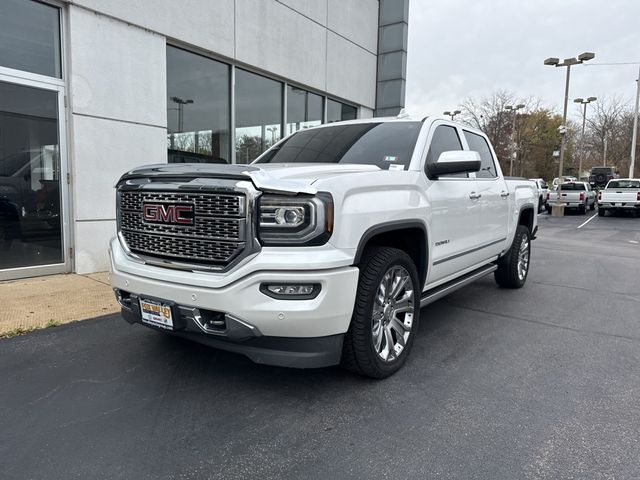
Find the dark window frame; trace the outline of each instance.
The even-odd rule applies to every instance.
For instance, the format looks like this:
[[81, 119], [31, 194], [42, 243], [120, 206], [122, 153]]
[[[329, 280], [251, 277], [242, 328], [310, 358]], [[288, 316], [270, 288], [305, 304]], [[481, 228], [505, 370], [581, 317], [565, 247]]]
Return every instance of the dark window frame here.
[[[424, 159], [423, 171], [428, 178], [427, 169], [428, 165], [435, 162], [431, 159], [429, 159], [429, 155], [434, 138], [438, 129], [442, 127], [453, 129], [460, 145], [460, 152], [466, 148], [462, 142], [463, 138], [460, 133], [460, 129], [455, 125], [444, 123], [437, 123], [431, 126], [431, 131], [427, 139], [427, 147]], [[468, 173], [461, 173], [459, 174], [450, 174], [441, 176], [436, 180], [471, 180], [475, 179]], [[440, 154], [446, 151], [451, 151], [449, 150], [443, 150]]]

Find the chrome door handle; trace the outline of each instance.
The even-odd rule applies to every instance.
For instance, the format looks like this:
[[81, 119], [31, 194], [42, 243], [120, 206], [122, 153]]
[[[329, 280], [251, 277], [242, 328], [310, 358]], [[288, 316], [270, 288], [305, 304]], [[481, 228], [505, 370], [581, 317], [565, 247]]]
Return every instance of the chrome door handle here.
[[482, 195], [478, 193], [474, 192], [472, 192], [469, 194], [469, 198], [472, 199], [476, 199], [481, 198]]
[[510, 193], [506, 191], [502, 191], [500, 195], [501, 195], [501, 197], [505, 198], [509, 196], [510, 194]]

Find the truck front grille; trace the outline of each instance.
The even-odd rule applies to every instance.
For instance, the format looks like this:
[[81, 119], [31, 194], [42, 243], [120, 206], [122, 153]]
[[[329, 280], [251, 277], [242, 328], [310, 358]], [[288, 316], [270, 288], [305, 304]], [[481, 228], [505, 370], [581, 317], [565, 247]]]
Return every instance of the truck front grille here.
[[[245, 251], [247, 234], [247, 226], [246, 198], [244, 194], [185, 192], [134, 191], [120, 190], [118, 194], [118, 229], [127, 247], [131, 252], [150, 257], [183, 263], [201, 264], [222, 268], [228, 265]], [[175, 204], [189, 209], [188, 224], [181, 224], [168, 213]], [[146, 208], [159, 209], [162, 213], [159, 218], [148, 220]]]

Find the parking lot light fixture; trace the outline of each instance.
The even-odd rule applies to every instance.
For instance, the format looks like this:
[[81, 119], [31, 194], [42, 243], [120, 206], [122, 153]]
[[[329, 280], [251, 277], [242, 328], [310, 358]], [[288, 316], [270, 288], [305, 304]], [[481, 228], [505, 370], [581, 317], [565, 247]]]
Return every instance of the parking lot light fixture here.
[[451, 117], [450, 118], [452, 122], [457, 114], [463, 113], [460, 111], [462, 110], [454, 110], [452, 111], [447, 111], [443, 112], [443, 115]]
[[[576, 57], [565, 58], [561, 63], [558, 58], [551, 57], [544, 60], [544, 65], [558, 67], [566, 67], [566, 75], [564, 100], [562, 125], [566, 125], [569, 92], [570, 74], [570, 69], [572, 65], [581, 64], [596, 57], [594, 52], [584, 52]], [[562, 179], [563, 173], [563, 168], [566, 138], [566, 135], [562, 135], [561, 140], [559, 166], [559, 173], [558, 177]]]
[[578, 174], [578, 179], [580, 179], [580, 174], [582, 171], [582, 164], [584, 153], [584, 140], [585, 132], [586, 114], [587, 106], [588, 104], [597, 100], [597, 97], [588, 97], [586, 100], [582, 98], [575, 98], [573, 102], [583, 105], [582, 134], [581, 132], [580, 149], [579, 165]]
[[510, 105], [504, 106], [505, 110], [513, 112], [512, 121], [511, 137], [512, 137], [513, 150], [510, 161], [509, 172], [509, 176], [513, 176], [513, 163], [514, 159], [517, 155], [518, 148], [516, 140], [515, 129], [516, 115], [517, 110], [525, 108], [525, 104], [518, 104], [514, 106]]

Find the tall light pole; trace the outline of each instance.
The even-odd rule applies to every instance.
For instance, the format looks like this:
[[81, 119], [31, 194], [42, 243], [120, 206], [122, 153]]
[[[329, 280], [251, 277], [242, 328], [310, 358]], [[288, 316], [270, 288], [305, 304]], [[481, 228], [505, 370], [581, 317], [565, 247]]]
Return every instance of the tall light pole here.
[[183, 99], [174, 95], [171, 100], [178, 105], [178, 131], [180, 134], [183, 130], [184, 116], [184, 106], [188, 104], [192, 104], [195, 102], [191, 99]]
[[633, 129], [632, 140], [631, 153], [629, 173], [629, 178], [634, 178], [634, 172], [636, 152], [637, 139], [638, 123], [639, 105], [640, 99], [640, 69], [639, 67], [636, 92], [636, 97], [634, 111], [634, 116]]
[[513, 163], [514, 159], [517, 155], [518, 147], [516, 141], [515, 126], [516, 120], [517, 110], [525, 108], [525, 104], [519, 104], [514, 106], [510, 105], [505, 106], [505, 110], [513, 112], [511, 136], [512, 136], [513, 150], [510, 162], [509, 172], [509, 176], [513, 176]]
[[452, 122], [454, 120], [455, 116], [461, 113], [461, 110], [454, 110], [452, 111], [447, 111], [443, 112], [443, 115], [449, 116]]
[[[564, 131], [566, 132], [566, 123], [569, 93], [570, 71], [571, 66], [584, 63], [595, 58], [595, 54], [591, 52], [584, 52], [576, 57], [566, 58], [561, 64], [559, 58], [551, 57], [544, 60], [544, 65], [559, 67], [566, 67], [566, 75], [565, 88], [562, 126], [565, 127]], [[561, 134], [561, 141], [559, 165], [559, 178], [562, 178], [565, 148], [565, 138], [566, 134]]]
[[585, 132], [586, 114], [587, 106], [588, 104], [597, 100], [597, 97], [588, 97], [586, 100], [582, 98], [578, 98], [574, 99], [574, 102], [583, 105], [583, 113], [582, 128], [580, 150], [579, 164], [578, 175], [578, 180], [580, 179], [580, 175], [582, 171], [582, 164], [584, 153], [584, 138]]

